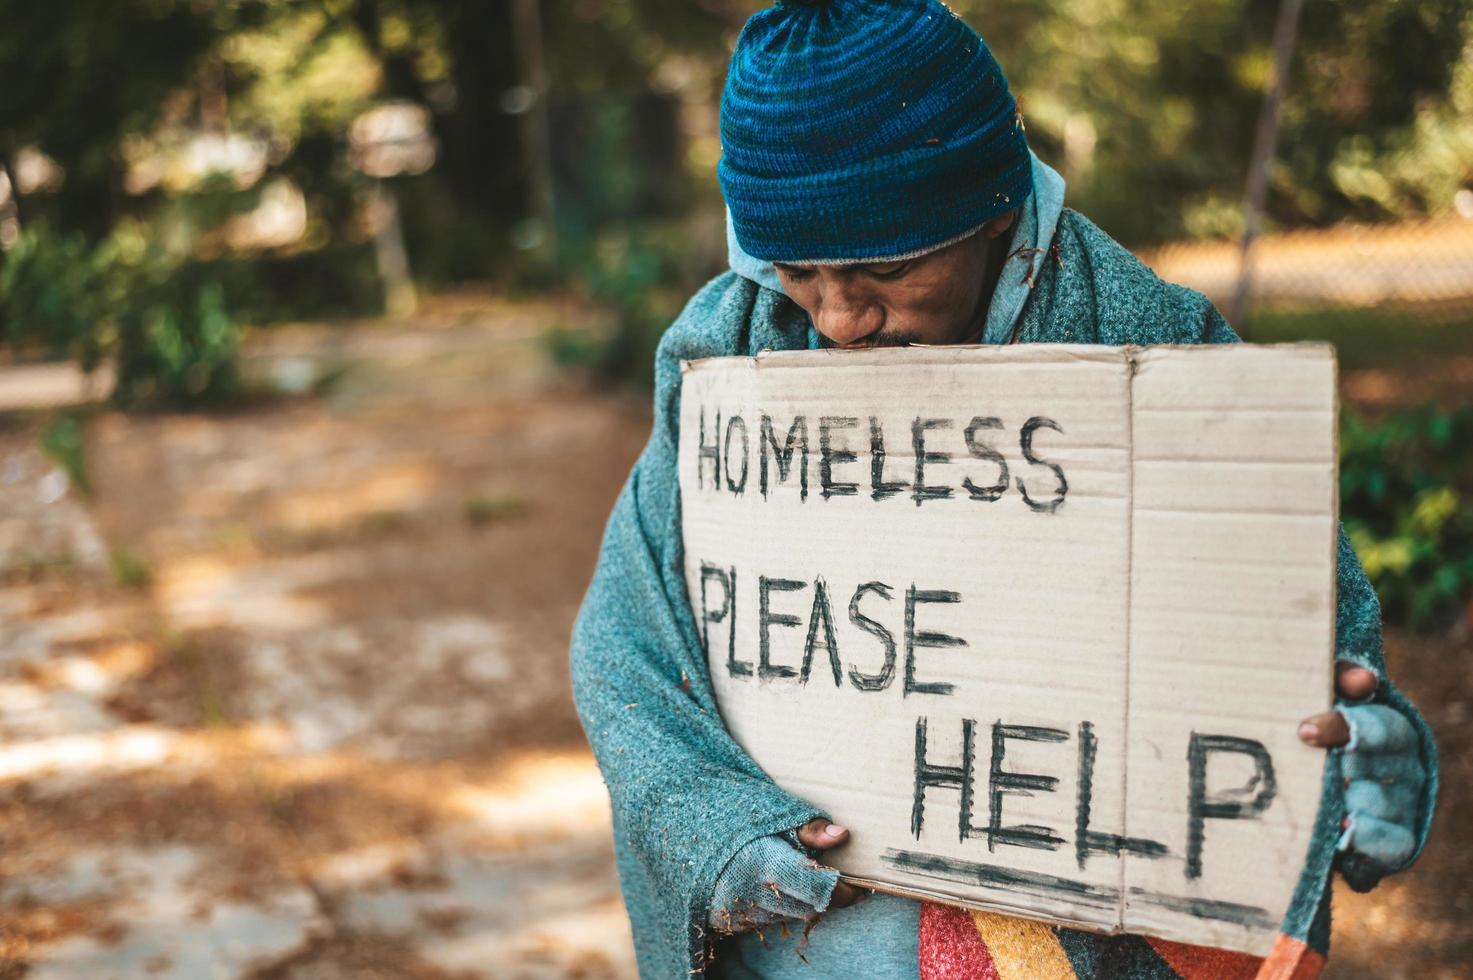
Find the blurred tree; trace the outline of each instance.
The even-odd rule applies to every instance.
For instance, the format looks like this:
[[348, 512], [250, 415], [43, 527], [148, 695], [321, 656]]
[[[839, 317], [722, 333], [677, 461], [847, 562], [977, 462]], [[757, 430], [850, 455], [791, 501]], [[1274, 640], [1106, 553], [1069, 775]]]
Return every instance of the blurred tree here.
[[[225, 398], [235, 387], [235, 327], [223, 307], [218, 284], [203, 278], [177, 276], [178, 244], [151, 247], [140, 235], [138, 217], [157, 204], [126, 193], [127, 139], [156, 127], [179, 108], [177, 93], [207, 69], [207, 56], [222, 33], [248, 23], [264, 9], [257, 3], [206, 5], [173, 0], [81, 0], [65, 4], [31, 4], [0, 1], [0, 93], [0, 158], [19, 231], [8, 233], [11, 248], [0, 265], [0, 338], [73, 357], [87, 367], [111, 360], [120, 379], [114, 396], [120, 401], [188, 404]], [[48, 171], [47, 193], [27, 197], [27, 169]]]
[[[0, 132], [0, 160], [9, 174], [16, 174], [16, 156], [24, 146], [40, 146], [63, 170], [62, 184], [50, 197], [57, 223], [98, 235], [111, 227], [122, 203], [122, 136], [149, 128], [170, 107], [169, 96], [189, 78], [215, 38], [217, 26], [207, 8], [187, 0], [70, 0], [65, 4], [0, 0]], [[251, 5], [242, 3], [233, 13], [248, 17]], [[26, 203], [18, 204], [25, 217]]]
[[[509, 0], [71, 0], [63, 5], [0, 0], [0, 168], [13, 177], [41, 150], [59, 175], [41, 194], [11, 179], [11, 201], [0, 201], [0, 249], [18, 222], [32, 236], [56, 235], [53, 246], [30, 245], [32, 272], [75, 255], [109, 266], [107, 241], [126, 232], [156, 254], [149, 275], [220, 290], [177, 297], [180, 309], [223, 309], [247, 318], [361, 309], [373, 296], [361, 180], [348, 164], [345, 134], [356, 116], [384, 100], [406, 98], [429, 108], [441, 158], [426, 175], [391, 178], [400, 199], [412, 268], [431, 283], [466, 278], [525, 279], [529, 190], [526, 114], [540, 107], [525, 75]], [[992, 45], [1018, 92], [1035, 146], [1071, 180], [1071, 200], [1127, 243], [1236, 233], [1252, 130], [1268, 79], [1274, 0], [1192, 0], [1144, 5], [1106, 0], [953, 0]], [[653, 331], [670, 303], [719, 261], [715, 115], [728, 49], [759, 0], [540, 0], [561, 273]], [[1466, 0], [1307, 0], [1269, 211], [1282, 224], [1412, 216], [1442, 211], [1473, 178], [1473, 17]], [[299, 234], [286, 242], [241, 246], [231, 229], [262, 204], [268, 192], [302, 202]], [[41, 296], [15, 273], [13, 295]], [[699, 236], [676, 228], [689, 217], [705, 223]], [[11, 320], [27, 311], [0, 299]]]
[[[1240, 203], [1257, 115], [1271, 74], [1271, 33], [1278, 0], [1191, 0], [1185, 3], [1139, 5], [1116, 0], [960, 0], [954, 5], [987, 38], [1022, 100], [1031, 140], [1043, 155], [1062, 166], [1071, 184], [1071, 199], [1115, 235], [1132, 244], [1180, 237], [1232, 236], [1240, 230]], [[1459, 167], [1447, 160], [1446, 144], [1456, 138], [1473, 147], [1473, 118], [1463, 111], [1460, 124], [1446, 118], [1459, 97], [1454, 79], [1468, 70], [1465, 52], [1473, 42], [1473, 19], [1466, 0], [1428, 0], [1414, 4], [1391, 0], [1306, 0], [1270, 203], [1270, 217], [1286, 224], [1319, 223], [1349, 217], [1381, 219], [1445, 211], [1459, 182], [1473, 182], [1473, 155], [1465, 154]], [[1400, 193], [1371, 193], [1346, 177], [1348, 160], [1372, 168], [1394, 153], [1423, 158], [1401, 168]], [[1411, 135], [1420, 127], [1439, 129], [1438, 134], [1420, 142]], [[1429, 157], [1439, 161], [1418, 177]]]

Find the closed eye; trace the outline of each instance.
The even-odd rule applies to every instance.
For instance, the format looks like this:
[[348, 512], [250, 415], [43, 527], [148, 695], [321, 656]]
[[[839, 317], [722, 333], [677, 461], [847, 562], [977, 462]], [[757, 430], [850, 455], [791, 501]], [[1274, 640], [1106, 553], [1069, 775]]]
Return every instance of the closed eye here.
[[910, 260], [898, 262], [866, 265], [864, 270], [872, 277], [884, 280], [891, 280], [900, 278], [910, 270], [913, 264]]
[[794, 280], [804, 280], [815, 274], [813, 269], [779, 263], [774, 263], [774, 267], [786, 276]]

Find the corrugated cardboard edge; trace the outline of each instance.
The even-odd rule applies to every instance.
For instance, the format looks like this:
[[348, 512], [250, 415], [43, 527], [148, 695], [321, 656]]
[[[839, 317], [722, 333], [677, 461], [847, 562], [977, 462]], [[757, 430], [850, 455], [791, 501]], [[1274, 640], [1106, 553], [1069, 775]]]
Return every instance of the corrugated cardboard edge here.
[[1123, 930], [1119, 922], [1111, 929], [1103, 929], [1096, 923], [1090, 923], [1059, 916], [1041, 916], [1037, 910], [1008, 905], [1002, 902], [990, 902], [986, 905], [969, 903], [940, 892], [932, 892], [918, 888], [909, 888], [876, 881], [872, 879], [841, 874], [841, 880], [872, 891], [920, 901], [930, 901], [974, 911], [1001, 913], [1053, 925], [1063, 925], [1069, 928], [1105, 935], [1121, 934]]
[[[684, 360], [680, 364], [682, 374], [744, 361], [754, 368], [808, 368], [821, 359], [841, 359], [845, 366], [872, 366], [942, 364], [957, 362], [1029, 362], [1056, 363], [1080, 359], [1096, 361], [1123, 358], [1135, 365], [1142, 351], [1169, 350], [1190, 353], [1242, 349], [1242, 344], [1126, 346], [1087, 344], [1023, 344], [1016, 345], [914, 345], [898, 348], [834, 349], [784, 351], [764, 350], [755, 355], [735, 355]], [[1302, 341], [1285, 343], [1252, 345], [1257, 348], [1301, 352], [1328, 357], [1335, 367], [1338, 386], [1338, 365], [1333, 344], [1321, 341]], [[1338, 416], [1338, 390], [1333, 403]], [[976, 359], [957, 354], [981, 354]]]

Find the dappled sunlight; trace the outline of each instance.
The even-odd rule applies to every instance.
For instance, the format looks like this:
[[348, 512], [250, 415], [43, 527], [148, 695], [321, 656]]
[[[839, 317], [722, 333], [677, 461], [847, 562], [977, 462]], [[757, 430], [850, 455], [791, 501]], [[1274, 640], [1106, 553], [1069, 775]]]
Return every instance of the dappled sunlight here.
[[[1357, 894], [1338, 881], [1334, 900], [1331, 977], [1376, 980], [1387, 977], [1409, 977], [1448, 980], [1467, 976], [1465, 971], [1444, 965], [1450, 962], [1468, 963], [1473, 956], [1473, 938], [1468, 929], [1470, 910], [1466, 880], [1450, 889], [1441, 882], [1457, 866], [1466, 866], [1467, 859], [1455, 853], [1463, 848], [1457, 831], [1444, 817], [1444, 822], [1434, 830], [1434, 846], [1416, 872], [1390, 878], [1368, 894]], [[1437, 838], [1445, 836], [1455, 838], [1436, 847]]]
[[1454, 407], [1464, 401], [1473, 390], [1473, 354], [1449, 354], [1427, 354], [1414, 360], [1410, 368], [1419, 381], [1414, 388], [1404, 382], [1409, 369], [1406, 365], [1395, 368], [1365, 368], [1345, 372], [1342, 377], [1342, 387], [1346, 401], [1360, 410], [1382, 411], [1400, 406], [1422, 404], [1429, 400]]
[[0, 668], [33, 672], [48, 669], [60, 651], [70, 651], [100, 642], [116, 642], [118, 633], [127, 630], [130, 618], [137, 613], [137, 603], [126, 597], [111, 595], [76, 595], [71, 588], [17, 586], [0, 589], [0, 615], [6, 618], [6, 629], [0, 632]]
[[49, 692], [35, 684], [23, 681], [0, 683], [0, 732], [5, 735], [8, 746], [12, 748], [27, 744], [26, 740], [110, 729], [116, 722], [92, 696]]
[[438, 482], [435, 466], [420, 462], [402, 462], [386, 466], [375, 472], [359, 475], [349, 484], [318, 489], [302, 488], [277, 504], [274, 517], [285, 527], [297, 530], [337, 529], [358, 522], [371, 515], [418, 509], [429, 497]]
[[153, 728], [141, 727], [127, 730], [84, 735], [59, 736], [0, 747], [0, 781], [31, 778], [53, 774], [70, 777], [157, 766], [172, 760], [182, 741], [175, 733]]
[[[1425, 632], [1387, 634], [1391, 675], [1424, 711], [1443, 748], [1443, 811], [1421, 865], [1366, 896], [1337, 892], [1332, 978], [1464, 977], [1473, 963], [1473, 656], [1470, 597], [1467, 444], [1473, 373], [1473, 17], [1466, 0], [1342, 4], [1224, 0], [1163, 4], [949, 1], [918, 18], [911, 52], [898, 5], [816, 0], [71, 1], [11, 4], [0, 52], [0, 742], [0, 980], [633, 980], [639, 975], [616, 867], [610, 798], [573, 701], [570, 644], [620, 489], [669, 509], [657, 466], [666, 428], [651, 424], [678, 393], [656, 355], [784, 346], [810, 326], [801, 308], [734, 271], [750, 229], [804, 237], [844, 265], [847, 214], [871, 264], [890, 247], [916, 261], [854, 272], [854, 298], [907, 295], [887, 316], [947, 319], [925, 283], [928, 247], [1009, 207], [1018, 218], [1000, 238], [974, 237], [954, 314], [988, 336], [1016, 297], [1025, 341], [1074, 310], [1100, 338], [1221, 326], [1137, 264], [1208, 296], [1247, 341], [1333, 343], [1341, 409], [1339, 509], [1391, 621]], [[823, 36], [858, 10], [894, 43], [844, 85], [816, 93], [810, 69], [862, 31]], [[784, 33], [743, 87], [786, 110], [746, 136], [723, 80], [765, 22]], [[757, 188], [762, 222], [746, 219], [741, 162], [795, 124]], [[814, 450], [827, 500], [835, 449], [825, 435]], [[961, 25], [965, 58], [927, 61]], [[662, 616], [673, 597], [626, 575]], [[975, 150], [1008, 172], [948, 166]], [[965, 89], [978, 112], [935, 114]], [[1191, 313], [1186, 324], [1154, 323], [1164, 304]], [[639, 608], [617, 608], [623, 629], [643, 629]], [[986, 86], [950, 76], [985, 63]], [[844, 131], [806, 118], [822, 103]], [[653, 814], [620, 814], [624, 832]], [[849, 973], [874, 972], [860, 949]]]
[[448, 798], [451, 805], [471, 818], [475, 830], [493, 839], [550, 838], [575, 835], [603, 836], [609, 832], [611, 818], [607, 791], [593, 758], [587, 753], [549, 753], [532, 751], [516, 755], [490, 785], [464, 785]]
[[1439, 909], [1436, 897], [1418, 875], [1412, 875], [1400, 880], [1391, 879], [1369, 894], [1356, 894], [1342, 884], [1336, 889], [1334, 912], [1335, 931], [1332, 949], [1336, 960], [1359, 963], [1371, 968], [1388, 968], [1411, 950], [1468, 948], [1467, 911]]
[[[330, 927], [307, 888], [290, 888], [256, 900], [203, 903], [196, 881], [210, 857], [197, 849], [174, 845], [111, 853], [87, 852], [77, 854], [61, 876], [62, 888], [80, 892], [77, 898], [113, 895], [100, 917], [107, 923], [103, 931], [72, 935], [49, 947], [45, 959], [28, 976], [56, 980], [102, 976], [136, 976], [167, 971], [175, 977], [221, 976], [223, 971], [237, 972], [264, 960], [287, 954]], [[125, 935], [129, 941], [122, 946], [116, 941]]]
[[[517, 963], [510, 977], [635, 976], [629, 932], [614, 872], [608, 794], [581, 737], [567, 687], [567, 637], [612, 499], [649, 431], [643, 407], [570, 390], [525, 395], [468, 383], [479, 360], [445, 353], [417, 361], [416, 374], [380, 367], [347, 376], [338, 401], [287, 402], [215, 417], [103, 416], [91, 460], [102, 492], [93, 503], [47, 510], [47, 541], [96, 541], [135, 549], [143, 568], [132, 585], [107, 581], [97, 563], [62, 566], [0, 586], [0, 884], [0, 956], [31, 964], [34, 976], [160, 975], [386, 976], [486, 975], [487, 963]], [[1439, 904], [1464, 866], [1451, 845], [1374, 895], [1340, 897], [1336, 961], [1347, 976], [1379, 976], [1413, 945], [1435, 950], [1457, 945], [1463, 906]], [[1436, 650], [1392, 666], [1397, 676], [1424, 660], [1454, 663]], [[48, 472], [31, 458], [27, 480], [40, 481]], [[1436, 882], [1427, 873], [1441, 861], [1453, 869]], [[579, 479], [567, 479], [566, 460], [579, 459]]]
[[[551, 402], [505, 391], [491, 399], [475, 374], [491, 355], [458, 358], [451, 350], [418, 352], [415, 379], [376, 369], [348, 375], [343, 409], [296, 401], [220, 417], [102, 416], [88, 461], [102, 492], [93, 503], [46, 511], [58, 542], [77, 541], [76, 525], [133, 553], [130, 584], [105, 581], [103, 568], [65, 566], [0, 588], [0, 736], [0, 957], [29, 964], [34, 977], [277, 975], [319, 964], [325, 975], [444, 976], [515, 960], [529, 977], [634, 976], [629, 929], [614, 874], [608, 798], [592, 757], [581, 747], [567, 683], [566, 632], [611, 499], [646, 433], [643, 413], [591, 395]], [[596, 464], [589, 480], [561, 482], [546, 462], [567, 452]]]
[[600, 903], [576, 902], [577, 911], [537, 915], [498, 935], [459, 935], [435, 940], [432, 959], [449, 970], [479, 970], [489, 963], [521, 964], [522, 976], [542, 976], [635, 977], [635, 968], [628, 919], [618, 893]]
[[247, 565], [212, 556], [196, 556], [165, 563], [160, 569], [155, 593], [159, 602], [179, 628], [202, 628], [224, 625], [241, 625], [273, 631], [310, 628], [321, 625], [327, 617], [321, 605], [299, 594], [299, 589], [347, 574], [351, 566], [343, 556], [325, 553], [283, 562]]
[[[112, 734], [45, 740], [0, 753], [0, 781], [25, 781], [27, 805], [0, 808], [0, 901], [0, 931], [52, 937], [38, 976], [89, 976], [102, 969], [129, 974], [161, 961], [177, 977], [200, 976], [210, 964], [238, 969], [297, 952], [342, 927], [392, 935], [429, 929], [419, 937], [419, 955], [447, 969], [473, 968], [475, 957], [535, 949], [555, 962], [596, 961], [625, 974], [629, 937], [612, 871], [607, 798], [588, 753], [529, 750], [490, 766], [382, 763], [348, 750], [304, 755], [283, 729], [253, 726], [188, 733], [128, 725]], [[26, 918], [38, 902], [61, 909], [84, 902], [90, 909], [83, 927], [47, 933]]]
[[107, 643], [84, 654], [56, 656], [35, 667], [31, 674], [33, 680], [42, 686], [67, 688], [80, 693], [99, 695], [112, 693], [121, 681], [141, 674], [156, 662], [157, 648], [152, 644], [134, 640], [125, 641]]
[[[9, 682], [0, 684], [0, 724], [12, 735], [0, 748], [0, 783], [46, 779], [71, 784], [84, 776], [112, 774], [167, 765], [174, 773], [206, 768], [219, 758], [220, 734], [189, 732], [151, 724], [121, 724], [93, 702], [72, 700], [66, 687], [44, 687], [28, 683]], [[230, 731], [229, 743], [252, 752], [281, 751], [289, 744], [283, 729], [275, 725], [247, 725]], [[110, 680], [106, 683], [88, 686], [81, 692], [97, 696], [112, 692]], [[41, 737], [16, 737], [20, 732], [41, 733]], [[99, 669], [94, 678], [107, 676]], [[67, 733], [50, 734], [60, 729]]]
[[[1311, 305], [1362, 308], [1397, 304], [1467, 303], [1473, 278], [1473, 231], [1465, 217], [1454, 215], [1439, 221], [1392, 226], [1345, 225], [1330, 229], [1306, 229], [1260, 237], [1255, 247], [1254, 293], [1261, 302], [1295, 302]], [[1241, 251], [1237, 241], [1208, 241], [1179, 242], [1148, 251], [1142, 257], [1162, 279], [1201, 290], [1225, 309], [1238, 277]]]

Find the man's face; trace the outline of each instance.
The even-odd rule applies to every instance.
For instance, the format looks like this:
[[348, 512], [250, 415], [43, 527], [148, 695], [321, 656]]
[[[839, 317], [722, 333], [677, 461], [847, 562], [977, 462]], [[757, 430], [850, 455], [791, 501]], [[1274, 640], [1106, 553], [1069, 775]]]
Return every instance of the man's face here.
[[825, 347], [859, 348], [907, 345], [917, 343], [940, 345], [978, 342], [992, 285], [987, 272], [994, 242], [1013, 225], [1016, 209], [993, 219], [975, 234], [950, 246], [901, 262], [829, 266], [774, 264], [786, 294], [809, 314]]

